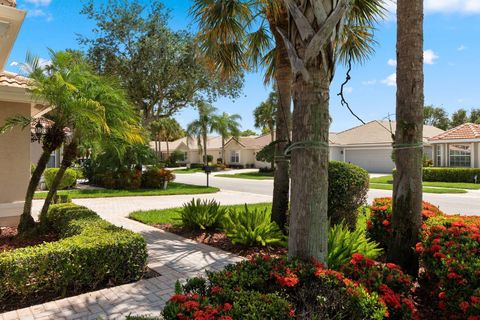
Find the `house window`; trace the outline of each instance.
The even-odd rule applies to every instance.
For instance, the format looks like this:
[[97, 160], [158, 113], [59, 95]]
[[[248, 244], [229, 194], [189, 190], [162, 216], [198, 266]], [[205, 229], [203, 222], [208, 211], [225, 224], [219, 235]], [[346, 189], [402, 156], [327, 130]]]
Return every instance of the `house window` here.
[[449, 150], [449, 162], [451, 167], [470, 167], [471, 165], [471, 146], [469, 145], [450, 145]]
[[442, 162], [441, 158], [442, 159], [441, 155], [442, 153], [442, 149], [440, 145], [436, 146], [436, 165], [438, 166], [442, 166]]
[[231, 151], [231, 155], [230, 162], [233, 163], [239, 163], [240, 161], [240, 155], [239, 151]]

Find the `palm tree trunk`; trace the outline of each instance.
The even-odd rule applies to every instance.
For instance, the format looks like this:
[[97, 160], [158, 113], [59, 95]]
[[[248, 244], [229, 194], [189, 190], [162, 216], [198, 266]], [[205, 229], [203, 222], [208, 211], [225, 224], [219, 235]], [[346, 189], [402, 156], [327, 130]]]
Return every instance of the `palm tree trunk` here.
[[397, 0], [397, 100], [396, 113], [397, 121], [395, 143], [400, 149], [395, 150], [396, 173], [394, 178], [393, 199], [393, 215], [392, 219], [393, 239], [388, 249], [389, 260], [398, 264], [411, 275], [417, 275], [419, 266], [418, 257], [414, 248], [419, 239], [419, 233], [422, 221], [422, 159], [423, 151], [421, 147], [423, 132], [424, 85], [423, 62], [423, 0]]
[[292, 83], [291, 78], [292, 73], [287, 51], [281, 36], [277, 31], [277, 27], [283, 30], [288, 29], [288, 17], [286, 11], [280, 13], [276, 20], [269, 18], [270, 24], [270, 29], [274, 31], [276, 46], [276, 66], [275, 79], [279, 101], [276, 118], [276, 138], [277, 142], [275, 146], [275, 160], [274, 183], [271, 220], [283, 229], [285, 229], [289, 202], [289, 189], [290, 185], [289, 168], [289, 162], [283, 157], [289, 140], [290, 131], [289, 127], [291, 114], [291, 87]]
[[169, 140], [167, 138], [166, 142], [167, 154], [167, 161], [170, 157], [169, 144]]
[[222, 164], [225, 165], [225, 139], [222, 135]]
[[325, 69], [313, 63], [306, 68], [310, 74], [310, 81], [304, 81], [302, 77], [297, 77], [293, 83], [294, 108], [293, 117], [293, 145], [297, 146], [291, 153], [291, 189], [292, 194], [291, 201], [290, 229], [288, 247], [289, 256], [307, 260], [314, 258], [327, 265], [328, 242], [327, 242], [329, 226], [327, 214], [328, 206], [328, 169], [329, 153], [327, 148], [329, 131], [329, 90], [331, 75], [322, 71]]
[[208, 166], [208, 160], [207, 143], [207, 138], [208, 138], [206, 133], [204, 133], [203, 138], [203, 142], [204, 164], [206, 166]]
[[[270, 126], [270, 130], [271, 140], [273, 143], [275, 140], [275, 131], [274, 133], [275, 128], [274, 126]], [[271, 162], [271, 169], [274, 170], [275, 170], [275, 162], [274, 158]]]
[[18, 227], [18, 233], [22, 234], [31, 230], [34, 228], [35, 224], [34, 220], [31, 214], [32, 202], [34, 195], [36, 189], [40, 181], [42, 175], [45, 170], [49, 160], [50, 156], [53, 151], [44, 149], [44, 150], [30, 179], [25, 198], [25, 201], [23, 210]]
[[160, 135], [157, 136], [159, 147], [159, 159], [162, 160], [163, 160], [162, 152], [161, 143]]
[[66, 170], [70, 167], [77, 156], [78, 149], [78, 145], [75, 139], [72, 142], [64, 147], [63, 158], [59, 170], [55, 176], [50, 189], [43, 205], [40, 216], [41, 217], [45, 216], [56, 193]]

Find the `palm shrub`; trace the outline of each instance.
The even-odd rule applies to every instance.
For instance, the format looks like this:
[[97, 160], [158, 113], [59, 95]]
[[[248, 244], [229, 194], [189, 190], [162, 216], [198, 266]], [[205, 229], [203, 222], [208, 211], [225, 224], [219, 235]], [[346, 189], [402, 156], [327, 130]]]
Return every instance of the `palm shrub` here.
[[184, 204], [180, 212], [180, 218], [182, 222], [183, 226], [202, 230], [211, 229], [219, 226], [221, 221], [225, 215], [227, 209], [220, 208], [220, 204], [213, 200], [208, 201], [199, 199], [193, 199], [189, 202]]
[[232, 242], [234, 244], [239, 244], [247, 246], [260, 245], [265, 246], [269, 244], [285, 244], [285, 237], [276, 223], [271, 221], [271, 214], [268, 209], [260, 210], [257, 208], [250, 210], [246, 204], [245, 209], [240, 211], [231, 208], [227, 213], [223, 222], [223, 228], [227, 236]]
[[[60, 184], [58, 188], [60, 190], [73, 187], [76, 185], [77, 176], [77, 172], [73, 169], [67, 169], [64, 174], [64, 175], [61, 180]], [[47, 189], [50, 189], [52, 185], [54, 179], [59, 170], [58, 168], [49, 168], [44, 171], [45, 184], [46, 184]]]
[[344, 222], [331, 227], [328, 240], [328, 246], [329, 250], [328, 255], [328, 266], [332, 269], [338, 269], [343, 264], [349, 261], [354, 253], [358, 253], [361, 254], [367, 258], [374, 259], [378, 257], [383, 251], [378, 243], [367, 238], [364, 231], [361, 228], [351, 232], [348, 227]]

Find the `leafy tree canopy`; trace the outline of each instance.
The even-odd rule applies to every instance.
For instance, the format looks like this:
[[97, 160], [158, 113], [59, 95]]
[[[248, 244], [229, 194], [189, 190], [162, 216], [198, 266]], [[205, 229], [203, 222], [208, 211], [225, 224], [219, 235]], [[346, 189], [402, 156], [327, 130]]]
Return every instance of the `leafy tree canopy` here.
[[254, 131], [250, 129], [248, 129], [240, 132], [240, 136], [244, 137], [249, 136], [253, 136], [258, 134]]
[[118, 78], [127, 91], [131, 99], [141, 111], [145, 122], [157, 117], [170, 116], [182, 108], [196, 104], [198, 100], [212, 101], [220, 96], [237, 97], [243, 84], [243, 78], [239, 76], [233, 77], [226, 81], [206, 67], [204, 60], [197, 54], [198, 50], [193, 38], [187, 31], [173, 31], [168, 26], [169, 14], [160, 0], [153, 0], [146, 4], [138, 0], [129, 1], [121, 0], [108, 0], [106, 4], [99, 4], [92, 0], [87, 0], [81, 12], [96, 24], [91, 38], [80, 35], [79, 42], [87, 48], [89, 59], [99, 73]]
[[424, 124], [434, 126], [441, 129], [446, 130], [448, 129], [450, 125], [450, 121], [448, 115], [448, 113], [441, 107], [436, 107], [432, 105], [429, 105], [424, 107]]

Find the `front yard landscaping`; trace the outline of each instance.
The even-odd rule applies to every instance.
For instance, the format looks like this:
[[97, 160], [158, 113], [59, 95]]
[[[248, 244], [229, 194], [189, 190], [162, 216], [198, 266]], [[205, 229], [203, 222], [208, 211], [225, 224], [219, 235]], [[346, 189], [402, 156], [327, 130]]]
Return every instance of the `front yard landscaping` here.
[[245, 179], [260, 180], [273, 180], [273, 172], [243, 172], [245, 173], [229, 174], [219, 174], [215, 175], [216, 177], [235, 178]]
[[[72, 198], [95, 198], [118, 197], [147, 196], [179, 195], [181, 195], [215, 193], [219, 191], [219, 188], [193, 185], [170, 182], [167, 189], [138, 189], [134, 190], [112, 189], [84, 189], [62, 190], [57, 192], [58, 195], [68, 195]], [[45, 199], [47, 192], [36, 192], [34, 198], [35, 199]]]
[[81, 293], [140, 280], [146, 270], [147, 249], [145, 240], [138, 234], [113, 225], [102, 219], [95, 213], [89, 209], [72, 204], [53, 205], [47, 214], [41, 217], [41, 222], [37, 227], [36, 232], [40, 235], [53, 235], [55, 241], [16, 249], [8, 248], [0, 254], [0, 312], [17, 309]]
[[[428, 187], [432, 187], [450, 189], [465, 189], [480, 190], [480, 183], [477, 184], [473, 183], [451, 182], [431, 182], [423, 181], [423, 186]], [[385, 176], [371, 178], [370, 181], [372, 183], [389, 184], [393, 184], [393, 175], [387, 175]]]
[[[463, 189], [445, 188], [424, 187], [426, 186], [423, 187], [423, 192], [426, 193], [447, 194], [451, 193], [460, 194], [467, 193], [467, 191]], [[391, 190], [393, 190], [393, 184], [385, 183], [374, 183], [370, 182], [369, 187], [370, 185], [370, 189]]]
[[201, 168], [189, 168], [177, 169], [173, 168], [171, 169], [174, 174], [187, 174], [194, 173], [203, 172], [205, 171]]

